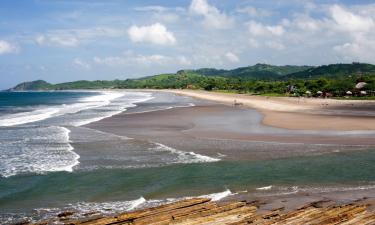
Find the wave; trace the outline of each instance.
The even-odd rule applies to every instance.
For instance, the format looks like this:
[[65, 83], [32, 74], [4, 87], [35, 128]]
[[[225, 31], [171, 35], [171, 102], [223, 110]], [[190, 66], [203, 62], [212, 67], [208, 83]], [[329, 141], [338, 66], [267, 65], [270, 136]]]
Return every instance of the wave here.
[[271, 185], [271, 186], [262, 187], [260, 188], [256, 188], [257, 191], [262, 191], [262, 196], [277, 196], [294, 194], [299, 193], [313, 193], [317, 194], [326, 193], [340, 192], [351, 191], [355, 191], [368, 190], [375, 189], [375, 185], [350, 186], [338, 186], [328, 187], [330, 186], [324, 187], [305, 187], [293, 186], [289, 187], [279, 186], [275, 186]]
[[[80, 112], [85, 110], [103, 107], [109, 105], [114, 100], [125, 96], [126, 92], [110, 92], [99, 92], [98, 95], [87, 97], [80, 99], [78, 103], [68, 104], [63, 104], [59, 106], [52, 106], [47, 108], [37, 109], [30, 112], [25, 112], [2, 116], [0, 118], [0, 127], [7, 127], [14, 126], [36, 122], [45, 120], [52, 117], [56, 117], [68, 114], [72, 114]], [[152, 98], [150, 93], [137, 93], [137, 98], [130, 99], [115, 109], [109, 110], [103, 115], [97, 116], [93, 113], [90, 118], [88, 118], [78, 121], [66, 125], [80, 126], [106, 118], [122, 112], [127, 108], [137, 106], [132, 103], [135, 103], [149, 100]]]
[[0, 119], [0, 127], [6, 127], [35, 122], [37, 121], [44, 120], [51, 117], [55, 114], [59, 112], [59, 110], [55, 108], [46, 108], [48, 109], [43, 109], [35, 110], [31, 112], [26, 112], [3, 116]]
[[172, 109], [177, 108], [185, 108], [197, 106], [193, 103], [189, 103], [186, 105], [180, 105], [170, 106], [163, 108], [147, 110], [143, 111], [127, 113], [128, 114], [130, 115], [135, 114], [139, 114], [152, 112], [163, 111]]
[[[47, 172], [58, 171], [63, 171], [72, 172], [74, 167], [79, 164], [79, 155], [73, 151], [74, 149], [70, 143], [69, 134], [70, 134], [70, 130], [64, 127], [53, 126], [49, 127], [36, 127], [8, 130], [4, 130], [0, 135], [0, 142], [1, 140], [0, 150], [2, 153], [0, 156], [0, 176], [5, 177], [13, 176], [18, 174], [31, 173], [43, 174]], [[14, 141], [7, 141], [5, 140], [13, 140]]]
[[167, 151], [178, 156], [174, 163], [180, 163], [184, 164], [193, 163], [212, 162], [216, 162], [222, 160], [220, 159], [211, 157], [199, 154], [192, 152], [187, 152], [175, 149], [171, 147], [164, 145], [160, 143], [155, 143], [156, 146], [149, 149], [149, 150], [156, 151]]
[[273, 186], [271, 185], [269, 186], [267, 186], [256, 188], [256, 190], [271, 190]]
[[179, 150], [173, 148], [159, 143], [149, 142], [143, 142], [135, 144], [138, 148], [133, 149], [134, 146], [130, 146], [130, 142], [134, 139], [119, 139], [126, 141], [126, 143], [130, 147], [126, 148], [130, 151], [124, 151], [120, 154], [100, 156], [103, 162], [99, 164], [84, 165], [79, 168], [80, 171], [108, 170], [119, 169], [117, 170], [128, 169], [153, 168], [166, 166], [176, 164], [208, 163], [216, 162], [222, 159], [206, 156], [192, 152], [187, 152]]
[[84, 101], [91, 102], [93, 101], [96, 102], [101, 99], [102, 104], [91, 108], [97, 108], [105, 106], [108, 106], [105, 108], [104, 112], [100, 113], [97, 112], [92, 114], [86, 119], [81, 118], [75, 121], [74, 120], [68, 125], [77, 126], [82, 126], [99, 121], [103, 119], [108, 118], [123, 112], [129, 108], [136, 107], [136, 103], [138, 103], [150, 100], [154, 97], [149, 93], [136, 93], [137, 96], [132, 98], [129, 96], [123, 101], [116, 103], [110, 102], [119, 98], [123, 97], [127, 94], [124, 92], [122, 93], [115, 93], [107, 94], [107, 96], [95, 96], [84, 99]]
[[225, 198], [229, 196], [235, 195], [237, 193], [233, 193], [228, 189], [223, 192], [210, 194], [206, 195], [198, 196], [201, 197], [206, 198], [210, 198], [212, 202], [213, 201], [218, 201]]

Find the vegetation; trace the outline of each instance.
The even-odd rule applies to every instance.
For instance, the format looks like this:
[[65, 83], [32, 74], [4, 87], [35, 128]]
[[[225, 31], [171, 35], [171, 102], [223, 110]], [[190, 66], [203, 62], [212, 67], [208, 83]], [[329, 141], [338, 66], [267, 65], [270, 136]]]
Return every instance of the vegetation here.
[[[18, 85], [10, 90], [14, 91], [23, 90], [56, 90], [79, 89], [135, 89], [140, 88], [145, 89], [149, 88], [156, 89], [202, 89], [210, 91], [216, 91], [257, 94], [259, 95], [282, 96], [286, 95], [295, 96], [309, 95], [314, 96], [320, 95], [325, 95], [333, 97], [340, 97], [345, 96], [347, 91], [353, 92], [353, 95], [359, 96], [365, 92], [367, 97], [375, 92], [375, 66], [370, 64], [352, 63], [354, 64], [335, 64], [324, 66], [315, 67], [303, 66], [275, 66], [264, 64], [257, 64], [253, 66], [239, 68], [232, 70], [203, 69], [193, 70], [183, 70], [179, 71], [175, 74], [163, 74], [136, 79], [119, 80], [109, 81], [80, 81], [56, 84], [54, 85], [40, 80], [32, 82], [26, 82]], [[355, 88], [356, 84], [360, 82], [367, 83], [360, 89]]]
[[191, 72], [207, 76], [235, 77], [237, 78], [259, 80], [259, 79], [264, 80], [276, 80], [285, 75], [305, 71], [314, 67], [308, 66], [293, 66], [289, 65], [283, 66], [277, 66], [265, 64], [257, 64], [253, 66], [243, 67], [231, 70], [220, 70], [208, 68], [199, 69], [194, 71], [195, 70], [189, 71]]

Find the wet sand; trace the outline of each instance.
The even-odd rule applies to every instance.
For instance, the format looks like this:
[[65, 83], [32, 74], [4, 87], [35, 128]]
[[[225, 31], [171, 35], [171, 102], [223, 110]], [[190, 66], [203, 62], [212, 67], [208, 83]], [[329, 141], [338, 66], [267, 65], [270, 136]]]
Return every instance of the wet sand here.
[[263, 116], [254, 110], [243, 108], [238, 108], [220, 104], [205, 104], [193, 107], [180, 108], [142, 113], [123, 113], [89, 125], [88, 127], [122, 136], [161, 143], [174, 148], [186, 151], [193, 151], [197, 153], [214, 157], [225, 155], [225, 160], [257, 160], [297, 156], [316, 155], [341, 151], [364, 150], [375, 146], [375, 134], [367, 131], [363, 133], [352, 132], [324, 131], [296, 131], [269, 127], [261, 124]]
[[234, 94], [189, 90], [161, 90], [187, 96], [219, 102], [232, 105], [235, 101], [242, 104], [247, 107], [251, 107], [260, 111], [264, 114], [263, 124], [271, 126], [289, 129], [306, 130], [339, 130], [343, 131], [358, 130], [375, 130], [375, 101], [367, 100], [340, 100], [330, 99], [308, 98], [269, 97], [259, 96], [253, 96], [242, 94]]

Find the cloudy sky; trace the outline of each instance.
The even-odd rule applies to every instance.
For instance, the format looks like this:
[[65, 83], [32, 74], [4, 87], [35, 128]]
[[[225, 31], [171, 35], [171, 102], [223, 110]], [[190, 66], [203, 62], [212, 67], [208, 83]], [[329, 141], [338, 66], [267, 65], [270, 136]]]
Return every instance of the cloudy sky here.
[[235, 1], [223, 0], [145, 0], [141, 1], [129, 0], [17, 0], [1, 0], [0, 5], [0, 89], [8, 88], [22, 81], [43, 79], [53, 83], [83, 79], [122, 79], [175, 71], [180, 69], [205, 67], [232, 68], [260, 63], [278, 64], [315, 65], [355, 61], [375, 63], [375, 1], [365, 0], [239, 0]]

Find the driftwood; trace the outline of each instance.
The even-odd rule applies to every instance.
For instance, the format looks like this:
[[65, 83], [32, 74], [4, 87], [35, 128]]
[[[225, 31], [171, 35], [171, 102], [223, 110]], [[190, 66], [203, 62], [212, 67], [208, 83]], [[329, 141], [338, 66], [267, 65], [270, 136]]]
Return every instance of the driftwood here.
[[190, 199], [147, 209], [124, 213], [115, 216], [103, 217], [96, 217], [80, 220], [60, 220], [61, 223], [73, 225], [144, 225], [153, 225], [176, 224], [186, 225], [201, 224], [257, 224], [261, 225], [282, 224], [341, 224], [345, 225], [354, 224], [375, 224], [375, 213], [367, 210], [367, 206], [359, 203], [340, 205], [327, 204], [323, 201], [309, 204], [291, 212], [283, 212], [283, 208], [272, 210], [265, 213], [257, 213], [257, 205], [253, 202], [238, 201], [223, 203], [217, 203], [205, 198]]

